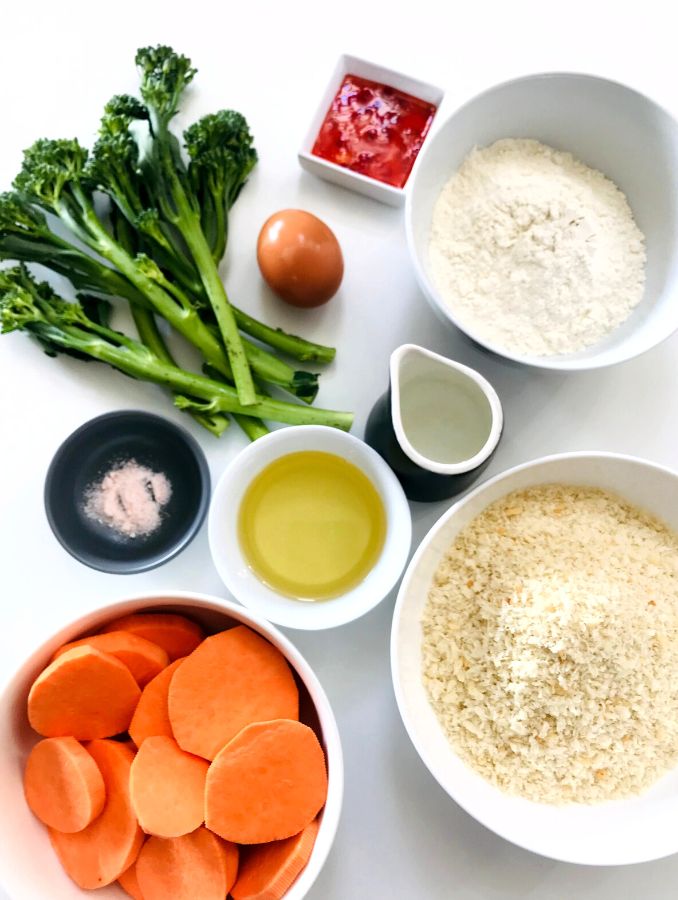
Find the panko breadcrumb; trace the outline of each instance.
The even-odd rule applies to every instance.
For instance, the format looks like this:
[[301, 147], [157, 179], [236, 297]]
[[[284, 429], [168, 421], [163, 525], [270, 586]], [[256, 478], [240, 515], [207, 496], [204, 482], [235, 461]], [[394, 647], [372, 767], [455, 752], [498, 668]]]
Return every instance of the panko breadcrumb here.
[[606, 491], [584, 487], [545, 485], [511, 494], [489, 506], [459, 534], [437, 569], [423, 616], [422, 668], [428, 697], [456, 753], [471, 767], [504, 791], [543, 803], [593, 803], [640, 793], [678, 763], [678, 536], [661, 522]]

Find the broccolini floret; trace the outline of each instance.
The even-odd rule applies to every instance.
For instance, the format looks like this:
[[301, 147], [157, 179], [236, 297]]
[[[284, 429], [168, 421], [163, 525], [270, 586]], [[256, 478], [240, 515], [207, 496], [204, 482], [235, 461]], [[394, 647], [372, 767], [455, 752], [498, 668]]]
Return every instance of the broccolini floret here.
[[[143, 344], [90, 318], [81, 304], [68, 302], [57, 296], [48, 284], [36, 282], [23, 266], [0, 271], [0, 326], [3, 332], [22, 330], [30, 332], [49, 350], [55, 352], [74, 352], [106, 363], [132, 377], [164, 385], [182, 397], [196, 398], [198, 411], [213, 414], [224, 412], [294, 424], [321, 424], [349, 430], [353, 419], [352, 414], [287, 403], [258, 394], [255, 404], [244, 406], [240, 403], [235, 389], [229, 385], [185, 370], [161, 360]], [[195, 401], [180, 399], [179, 407], [194, 407]]]
[[164, 218], [178, 230], [184, 240], [201, 280], [219, 329], [220, 335], [227, 352], [238, 394], [244, 406], [255, 402], [256, 394], [253, 378], [231, 305], [222, 282], [208, 241], [202, 229], [199, 200], [192, 191], [178, 141], [169, 129], [169, 123], [177, 111], [183, 91], [196, 73], [188, 59], [165, 46], [138, 50], [136, 59], [141, 75], [141, 96], [148, 110], [152, 141], [145, 169], [155, 202]]
[[188, 176], [200, 206], [202, 229], [210, 245], [214, 259], [218, 263], [224, 255], [227, 239], [227, 215], [257, 161], [257, 156], [247, 122], [241, 114], [231, 110], [223, 110], [214, 114], [207, 115], [189, 127], [184, 133], [185, 146], [190, 158]]

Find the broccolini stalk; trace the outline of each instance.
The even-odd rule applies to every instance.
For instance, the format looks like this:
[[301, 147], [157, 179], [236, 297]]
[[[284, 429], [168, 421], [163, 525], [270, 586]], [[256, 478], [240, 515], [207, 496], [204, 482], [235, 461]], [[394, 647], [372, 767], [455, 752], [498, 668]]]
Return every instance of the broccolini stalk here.
[[92, 185], [85, 177], [84, 170], [88, 152], [75, 140], [40, 140], [36, 141], [25, 153], [22, 168], [15, 181], [16, 189], [34, 203], [55, 213], [85, 245], [112, 264], [119, 272], [133, 284], [151, 306], [201, 351], [207, 360], [219, 371], [227, 375], [230, 370], [226, 357], [219, 342], [202, 322], [191, 303], [180, 304], [152, 279], [139, 260], [132, 257], [109, 233], [95, 211], [92, 195]]
[[[190, 158], [188, 177], [201, 210], [201, 227], [210, 245], [215, 262], [219, 263], [224, 255], [228, 232], [228, 213], [258, 159], [246, 120], [240, 113], [228, 109], [205, 116], [189, 127], [184, 133], [185, 146]], [[330, 362], [334, 357], [334, 349], [311, 343], [265, 326], [233, 307], [236, 323], [245, 332], [269, 345], [303, 361]]]
[[[175, 362], [168, 349], [157, 326], [153, 312], [140, 304], [130, 303], [130, 308], [140, 339], [161, 360], [174, 366]], [[205, 407], [205, 403], [180, 395], [174, 394], [175, 405], [187, 412], [201, 425], [219, 438], [229, 425], [229, 419], [222, 413], [214, 413]], [[129, 252], [133, 251], [131, 228], [129, 223], [119, 211], [116, 215], [115, 208], [112, 217], [114, 232], [119, 241]], [[233, 418], [252, 442], [267, 433], [269, 429], [257, 419], [236, 414]], [[223, 376], [216, 372], [217, 380], [223, 380]]]
[[[12, 260], [40, 264], [69, 279], [78, 290], [126, 299], [137, 306], [148, 306], [148, 300], [130, 282], [113, 269], [81, 251], [77, 246], [62, 239], [50, 231], [42, 214], [34, 207], [24, 202], [17, 194], [0, 194], [0, 260]], [[301, 361], [328, 363], [334, 359], [336, 349], [315, 343], [266, 325], [233, 306], [236, 320], [242, 331], [273, 348]]]
[[[140, 339], [146, 347], [154, 353], [157, 358], [172, 365], [175, 363], [158, 329], [152, 312], [141, 307], [132, 305], [131, 310], [134, 322]], [[185, 408], [196, 422], [218, 438], [229, 427], [229, 419], [222, 413], [212, 413], [208, 410], [199, 410], [196, 405], [195, 409]], [[178, 394], [174, 394], [175, 405], [179, 406], [186, 398]]]
[[138, 291], [123, 277], [97, 260], [83, 253], [81, 249], [58, 236], [51, 231], [43, 214], [18, 193], [14, 192], [0, 193], [0, 259], [39, 263], [70, 279], [78, 290], [103, 293], [128, 298], [138, 296]]
[[[233, 415], [234, 419], [252, 442], [270, 432], [268, 427], [260, 420], [250, 416]], [[203, 364], [203, 370], [204, 374], [213, 380], [220, 382], [225, 381], [224, 377], [219, 373], [212, 369], [208, 364]], [[259, 393], [265, 396], [265, 392], [262, 388]]]
[[[314, 400], [318, 390], [318, 374], [292, 369], [288, 364], [274, 356], [266, 350], [248, 341], [242, 342], [253, 369], [262, 380], [283, 388], [308, 403]], [[184, 307], [191, 307], [191, 300], [179, 286], [169, 281], [152, 259], [140, 253], [136, 258], [137, 264], [146, 274]], [[225, 359], [220, 371], [231, 383], [235, 382], [229, 359]], [[214, 341], [219, 342], [220, 334], [216, 327], [202, 323], [213, 335]]]
[[[91, 194], [91, 184], [83, 174], [88, 154], [75, 140], [50, 140], [38, 141], [25, 152], [22, 170], [15, 180], [15, 187], [34, 203], [56, 213], [81, 241], [109, 262], [134, 285], [149, 305], [201, 351], [207, 362], [228, 378], [236, 376], [218, 338], [201, 319], [191, 299], [175, 285], [169, 282], [156, 264], [145, 255], [133, 257], [114, 239], [96, 213]], [[304, 373], [296, 385], [293, 370], [289, 369], [290, 376], [287, 388], [295, 394], [299, 388], [304, 396], [308, 396], [308, 374]], [[262, 363], [261, 353], [256, 353], [256, 364]], [[270, 365], [260, 376], [265, 379]]]
[[[7, 270], [0, 270], [0, 323], [3, 332], [26, 330], [35, 336], [49, 352], [65, 351], [105, 362], [130, 376], [160, 384], [179, 394], [185, 394], [203, 401], [200, 411], [204, 413], [228, 413], [254, 416], [290, 424], [320, 424], [350, 430], [353, 418], [352, 414], [292, 404], [258, 395], [254, 404], [243, 407], [234, 388], [201, 375], [194, 374], [162, 361], [143, 344], [94, 321], [78, 303], [69, 303], [58, 297], [48, 284], [35, 282], [23, 266]], [[188, 401], [189, 408], [195, 401]]]
[[[0, 194], [0, 259], [39, 263], [68, 278], [79, 291], [127, 299], [133, 305], [133, 311], [140, 308], [148, 311], [152, 309], [146, 297], [126, 279], [118, 273], [51, 232], [42, 213], [36, 208], [25, 202], [18, 194]], [[312, 402], [317, 392], [317, 376], [303, 371], [297, 371], [256, 345], [246, 340], [245, 348], [259, 377], [288, 391], [306, 402]], [[153, 263], [144, 257], [135, 260], [152, 279], [156, 280], [184, 306], [190, 305], [190, 300], [167, 280]], [[307, 342], [273, 330], [236, 309], [236, 315], [244, 317], [246, 328], [260, 338], [270, 331], [279, 336], [282, 342], [290, 341], [304, 352]], [[118, 227], [116, 237], [121, 246], [131, 256], [133, 249], [121, 236]], [[223, 375], [228, 377], [231, 371], [227, 359], [223, 356]], [[320, 345], [308, 344], [312, 348], [333, 353], [332, 348], [324, 348]], [[120, 223], [126, 221], [118, 217]]]
[[[185, 145], [190, 158], [188, 178], [201, 210], [201, 226], [217, 265], [225, 252], [228, 229], [228, 213], [258, 159], [247, 124], [242, 114], [228, 110], [223, 110], [204, 117], [184, 131]], [[124, 158], [115, 168], [122, 166], [132, 170], [128, 178], [107, 181], [105, 165], [96, 167], [97, 185], [119, 205], [118, 193], [124, 196], [129, 196], [130, 184], [138, 194], [141, 182], [136, 173], [139, 164], [137, 144], [128, 129], [132, 116], [123, 119], [122, 111], [137, 109], [136, 119], [147, 117], [146, 109], [139, 104], [145, 116], [134, 106], [139, 102], [123, 95], [109, 101], [100, 129], [102, 136], [93, 151], [93, 156], [116, 154]], [[133, 224], [155, 240], [156, 246], [151, 254], [162, 267], [168, 270], [195, 300], [199, 300], [203, 290], [194, 267], [186, 258], [175, 234], [157, 235], [169, 224], [162, 222], [157, 208], [147, 207], [140, 211], [139, 205], [129, 204], [134, 210]], [[333, 361], [335, 350], [267, 326], [232, 305], [237, 326], [244, 332], [300, 361], [327, 363]], [[119, 141], [117, 133], [123, 122], [127, 135], [126, 141]], [[111, 132], [115, 135], [114, 151], [103, 138]], [[126, 186], [125, 192], [118, 189], [121, 182]]]
[[[140, 339], [159, 359], [171, 364], [175, 363], [157, 326], [153, 312], [144, 306], [130, 302], [130, 310]], [[229, 425], [229, 419], [223, 414], [216, 414], [186, 409], [196, 422], [219, 438]], [[111, 216], [111, 222], [114, 233], [119, 243], [130, 253], [134, 252], [134, 233], [127, 219], [118, 211], [114, 209]]]
[[177, 111], [181, 95], [196, 73], [187, 58], [177, 54], [169, 47], [160, 46], [139, 49], [135, 58], [141, 73], [141, 95], [148, 112], [152, 138], [150, 160], [147, 170], [155, 198], [164, 218], [177, 228], [186, 243], [202, 281], [204, 289], [212, 307], [231, 366], [240, 402], [246, 406], [256, 403], [256, 392], [248, 361], [231, 307], [209, 245], [201, 226], [201, 212], [196, 198], [189, 187], [188, 179], [178, 143], [169, 129], [169, 123]]
[[[106, 193], [147, 242], [144, 248], [162, 269], [167, 270], [194, 302], [200, 303], [204, 289], [195, 268], [178, 247], [177, 235], [170, 232], [146, 193], [139, 171], [139, 154], [137, 142], [130, 132], [131, 117], [122, 114], [122, 110], [134, 110], [137, 101], [122, 94], [110, 100], [100, 124], [99, 137], [87, 162], [86, 174], [96, 187]], [[191, 158], [188, 175], [201, 210], [201, 225], [217, 265], [225, 252], [227, 229], [227, 215], [257, 160], [247, 123], [241, 114], [230, 110], [204, 117], [186, 130], [184, 135], [187, 149]], [[334, 358], [334, 349], [315, 344], [266, 326], [232, 306], [236, 324], [245, 332], [301, 361], [328, 362]], [[250, 351], [251, 345], [245, 348], [250, 363], [259, 377], [268, 380], [266, 374], [255, 367]], [[290, 373], [271, 382], [285, 387]]]
[[107, 105], [100, 123], [99, 136], [88, 159], [84, 175], [95, 187], [108, 195], [127, 220], [138, 232], [144, 249], [190, 292], [200, 291], [202, 287], [200, 280], [192, 264], [178, 248], [177, 235], [170, 233], [170, 225], [161, 221], [158, 211], [153, 205], [139, 172], [139, 151], [137, 142], [130, 130], [132, 118], [129, 113], [139, 106], [145, 113], [145, 108], [133, 98], [123, 95], [112, 98]]
[[[110, 234], [96, 213], [91, 193], [94, 185], [103, 186], [109, 170], [113, 172], [109, 189], [126, 218], [133, 213], [136, 200], [131, 174], [127, 173], [109, 144], [107, 153], [89, 164], [86, 150], [74, 140], [39, 140], [25, 152], [23, 168], [15, 180], [16, 187], [32, 201], [56, 213], [87, 246], [112, 264], [143, 296], [148, 304], [199, 349], [210, 364], [228, 378], [236, 380], [229, 357], [225, 354], [219, 339], [201, 319], [191, 298], [178, 286], [168, 280], [154, 261], [144, 254], [135, 257]], [[298, 372], [255, 345], [249, 344], [247, 348], [257, 374], [264, 380], [269, 380], [310, 403], [317, 392], [317, 376], [303, 372]], [[134, 303], [134, 294], [127, 290], [122, 295]], [[18, 254], [12, 258], [26, 259]], [[111, 164], [108, 169], [104, 160]]]
[[335, 357], [336, 352], [335, 348], [308, 341], [296, 335], [290, 334], [279, 328], [273, 328], [259, 321], [237, 308], [233, 307], [235, 318], [240, 329], [247, 334], [299, 361], [306, 362], [314, 362], [326, 364], [332, 362]]

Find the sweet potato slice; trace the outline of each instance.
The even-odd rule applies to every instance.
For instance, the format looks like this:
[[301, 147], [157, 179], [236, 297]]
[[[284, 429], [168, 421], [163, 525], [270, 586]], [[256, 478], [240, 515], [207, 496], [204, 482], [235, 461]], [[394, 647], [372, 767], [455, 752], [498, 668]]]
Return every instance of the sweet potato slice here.
[[72, 649], [81, 646], [89, 646], [114, 656], [127, 666], [138, 684], [142, 688], [168, 665], [169, 659], [166, 651], [156, 644], [136, 635], [123, 631], [109, 633], [90, 636], [67, 644], [57, 650], [54, 655], [55, 659]]
[[136, 868], [137, 878], [144, 900], [209, 900], [224, 900], [236, 879], [238, 862], [238, 847], [223, 841], [204, 827], [200, 827], [189, 835], [166, 840], [150, 837], [140, 853]]
[[55, 737], [45, 739], [36, 744], [29, 755], [24, 772], [24, 790], [28, 805], [41, 822], [64, 833], [74, 833], [83, 830], [102, 812], [105, 800], [104, 780], [93, 758], [74, 737]]
[[291, 671], [283, 655], [270, 643], [245, 626], [238, 626], [207, 638], [179, 667], [171, 681], [168, 700], [169, 717], [175, 738], [182, 749], [211, 760], [242, 728], [253, 722], [279, 718], [298, 719], [298, 691]]
[[295, 836], [279, 841], [248, 847], [241, 855], [238, 877], [230, 892], [234, 900], [281, 900], [306, 865], [311, 855], [320, 825], [315, 818], [305, 829]]
[[136, 862], [122, 874], [118, 879], [118, 883], [127, 894], [136, 900], [144, 900], [144, 898], [139, 885], [136, 873]]
[[181, 750], [173, 738], [164, 736], [147, 737], [140, 748], [132, 764], [130, 776], [130, 791], [132, 804], [141, 828], [148, 834], [163, 838], [179, 837], [195, 830], [204, 823], [204, 801], [206, 776], [209, 765], [205, 760]]
[[189, 655], [200, 644], [204, 637], [204, 632], [198, 624], [181, 615], [169, 613], [135, 613], [115, 620], [102, 629], [102, 633], [120, 630], [135, 634], [162, 647], [168, 654], [170, 661]]
[[205, 820], [207, 827], [226, 840], [242, 844], [255, 844], [281, 840], [297, 834], [313, 820], [325, 803], [328, 783], [324, 753], [313, 730], [298, 721], [280, 719], [274, 721], [254, 723], [244, 728], [215, 758], [208, 771], [206, 789]]
[[183, 662], [183, 658], [179, 658], [169, 665], [145, 686], [129, 727], [129, 733], [136, 746], [140, 748], [146, 738], [161, 735], [173, 737], [168, 711], [168, 693], [171, 680], [178, 666]]
[[66, 652], [48, 666], [38, 677], [30, 689], [28, 700], [28, 718], [33, 729], [45, 737], [71, 736], [79, 740], [87, 740], [109, 737], [127, 730], [140, 696], [140, 690], [128, 668], [115, 657], [89, 646], [80, 646]]
[[106, 802], [102, 813], [85, 829], [75, 834], [66, 834], [49, 828], [50, 839], [63, 867], [72, 880], [81, 888], [93, 889], [115, 882], [135, 862], [144, 838], [133, 811], [129, 791], [129, 776], [134, 753], [121, 743], [108, 740], [94, 740], [85, 748], [91, 754], [103, 777], [106, 791]]

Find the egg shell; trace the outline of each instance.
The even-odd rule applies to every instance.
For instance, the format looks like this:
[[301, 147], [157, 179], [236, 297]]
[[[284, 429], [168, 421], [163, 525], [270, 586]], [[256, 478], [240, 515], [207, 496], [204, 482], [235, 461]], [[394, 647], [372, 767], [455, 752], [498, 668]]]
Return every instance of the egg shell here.
[[263, 225], [259, 235], [257, 247], [257, 259], [263, 278], [275, 293], [284, 301], [297, 307], [314, 307], [324, 304], [336, 294], [343, 278], [344, 266], [341, 248], [332, 230], [320, 219], [306, 210], [286, 209], [273, 214]]

